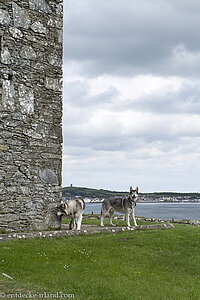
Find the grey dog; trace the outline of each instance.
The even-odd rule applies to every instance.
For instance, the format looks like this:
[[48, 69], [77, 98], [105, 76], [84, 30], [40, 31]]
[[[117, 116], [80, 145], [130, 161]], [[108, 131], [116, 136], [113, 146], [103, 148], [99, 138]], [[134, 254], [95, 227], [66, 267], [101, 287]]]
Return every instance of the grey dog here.
[[75, 200], [70, 200], [64, 203], [65, 202], [61, 202], [60, 206], [59, 206], [57, 214], [58, 216], [65, 215], [66, 215], [71, 218], [71, 221], [69, 225], [69, 229], [72, 230], [79, 230], [81, 229], [82, 217], [83, 212], [85, 208], [85, 203], [83, 199], [73, 199]]
[[112, 224], [112, 219], [115, 211], [119, 212], [120, 213], [125, 214], [126, 218], [127, 226], [130, 227], [130, 215], [132, 212], [132, 217], [134, 222], [134, 226], [137, 226], [134, 209], [135, 209], [136, 203], [138, 196], [138, 186], [134, 191], [132, 187], [130, 187], [130, 192], [128, 196], [124, 198], [113, 198], [104, 200], [102, 204], [101, 217], [101, 226], [104, 226], [103, 221], [106, 216], [109, 216], [109, 220], [111, 225], [114, 226], [113, 222]]

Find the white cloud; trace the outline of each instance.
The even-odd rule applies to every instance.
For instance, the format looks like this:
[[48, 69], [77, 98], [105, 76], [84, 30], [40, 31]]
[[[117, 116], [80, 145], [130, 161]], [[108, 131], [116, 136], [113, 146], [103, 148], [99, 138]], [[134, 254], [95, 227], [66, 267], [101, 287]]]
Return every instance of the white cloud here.
[[189, 51], [185, 45], [183, 44], [179, 44], [173, 49], [172, 53], [172, 57], [170, 62], [171, 68], [174, 72], [179, 71], [180, 73], [180, 71], [185, 75], [186, 72], [190, 72], [188, 73], [191, 74], [191, 72], [196, 73], [196, 70], [199, 74], [200, 62], [200, 51]]
[[[185, 49], [194, 54], [199, 52], [199, 38], [197, 29], [200, 25], [200, 20], [198, 12], [199, 4], [193, 1], [188, 0], [179, 2], [170, 0], [164, 1], [157, 0], [150, 3], [148, 0], [141, 0], [136, 5], [135, 1], [129, 0], [121, 1], [109, 0], [109, 2], [97, 0], [86, 0], [82, 3], [79, 1], [71, 0], [66, 4], [65, 32], [64, 36], [65, 46], [65, 58], [70, 74], [74, 73], [92, 77], [109, 74], [112, 76], [131, 76], [144, 74], [165, 75], [172, 76], [176, 75], [181, 76], [183, 71], [185, 76], [199, 76], [199, 72], [198, 68], [188, 73], [188, 64], [181, 68], [174, 68], [174, 65], [170, 63], [173, 55], [177, 63], [177, 45], [184, 45]], [[192, 57], [188, 57], [189, 63]]]
[[200, 173], [197, 167], [200, 157], [199, 151], [200, 141], [200, 87], [199, 72], [200, 50], [198, 40], [198, 35], [194, 29], [199, 27], [200, 20], [196, 10], [199, 6], [198, 2], [185, 1], [177, 2], [172, 0], [151, 2], [142, 0], [136, 6], [134, 1], [112, 1], [86, 0], [82, 1], [70, 0], [69, 4], [70, 8], [65, 31], [64, 78], [64, 115], [63, 122], [64, 144], [63, 173], [63, 185], [73, 184], [83, 186], [121, 190], [128, 190], [129, 185], [139, 185], [142, 191], [168, 190], [195, 191], [199, 188], [198, 180]]

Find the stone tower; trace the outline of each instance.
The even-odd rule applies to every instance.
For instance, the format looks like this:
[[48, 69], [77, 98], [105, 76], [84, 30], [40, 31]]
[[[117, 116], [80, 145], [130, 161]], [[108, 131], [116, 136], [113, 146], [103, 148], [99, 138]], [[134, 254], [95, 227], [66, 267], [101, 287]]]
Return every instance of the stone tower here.
[[0, 0], [0, 7], [0, 231], [9, 231], [43, 229], [50, 227], [56, 228], [60, 226], [60, 220], [56, 218], [55, 209], [61, 199], [62, 129], [61, 125], [62, 117], [62, 58], [63, 0]]

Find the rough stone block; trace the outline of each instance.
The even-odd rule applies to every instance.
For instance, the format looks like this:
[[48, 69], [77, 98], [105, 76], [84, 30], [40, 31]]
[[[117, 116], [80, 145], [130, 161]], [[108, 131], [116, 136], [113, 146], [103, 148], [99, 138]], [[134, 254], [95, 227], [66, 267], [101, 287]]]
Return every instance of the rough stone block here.
[[46, 34], [47, 32], [47, 28], [40, 22], [35, 22], [31, 25], [31, 29], [35, 32]]
[[34, 96], [33, 89], [31, 88], [26, 87], [26, 86], [21, 84], [20, 86], [19, 84], [19, 90], [18, 88], [19, 94], [19, 100], [21, 108], [21, 111], [24, 113], [29, 114], [29, 115], [34, 113]]
[[13, 83], [9, 80], [3, 80], [2, 87], [2, 104], [4, 108], [13, 110], [15, 108], [14, 106], [14, 102], [15, 92]]
[[50, 169], [45, 169], [43, 170], [39, 170], [39, 176], [42, 182], [49, 184], [58, 184], [58, 178], [54, 171]]
[[0, 215], [1, 222], [6, 223], [7, 222], [18, 221], [19, 220], [19, 216], [16, 214], [3, 214], [5, 215]]
[[4, 10], [0, 9], [0, 24], [5, 25], [9, 25], [11, 20], [8, 12]]
[[42, 152], [41, 157], [48, 159], [59, 159], [60, 157], [60, 155], [48, 153], [43, 153]]
[[48, 14], [52, 13], [52, 11], [49, 5], [43, 0], [29, 0], [29, 3], [30, 9], [34, 10], [38, 10], [44, 12]]
[[22, 31], [14, 27], [10, 27], [9, 30], [9, 31], [11, 34], [13, 38], [22, 38], [23, 37], [23, 33], [21, 32]]
[[1, 62], [4, 64], [8, 65], [12, 63], [12, 60], [11, 55], [7, 47], [6, 47], [2, 49], [1, 54]]
[[28, 14], [25, 9], [22, 8], [14, 2], [12, 2], [13, 15], [14, 21], [14, 26], [17, 27], [21, 27], [27, 29], [28, 29], [31, 22], [31, 20], [28, 15]]
[[53, 18], [49, 18], [48, 22], [48, 26], [51, 27], [61, 29], [63, 25], [62, 20], [62, 19]]
[[36, 59], [37, 56], [34, 50], [31, 46], [23, 46], [20, 52], [20, 56], [24, 59], [28, 59], [32, 60]]
[[46, 77], [45, 80], [45, 87], [48, 89], [50, 89], [54, 91], [61, 91], [62, 89], [62, 80], [63, 79], [59, 78]]
[[[6, 145], [0, 145], [0, 151], [8, 151], [9, 149], [10, 148]], [[5, 174], [5, 173], [4, 172], [4, 174]], [[0, 175], [1, 175], [1, 174], [0, 173]]]

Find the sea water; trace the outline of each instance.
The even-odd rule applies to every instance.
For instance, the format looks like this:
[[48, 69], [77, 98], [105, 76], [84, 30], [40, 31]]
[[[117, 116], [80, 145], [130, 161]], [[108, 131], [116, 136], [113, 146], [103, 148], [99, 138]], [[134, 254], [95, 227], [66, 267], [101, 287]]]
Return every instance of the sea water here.
[[[183, 203], [137, 203], [135, 210], [135, 215], [139, 217], [152, 218], [167, 220], [172, 220], [172, 218], [175, 220], [181, 220], [185, 219], [190, 220], [200, 220], [200, 202], [193, 203], [189, 202], [185, 202]], [[86, 203], [86, 207], [84, 213], [87, 214], [100, 214], [101, 210], [101, 203]]]

